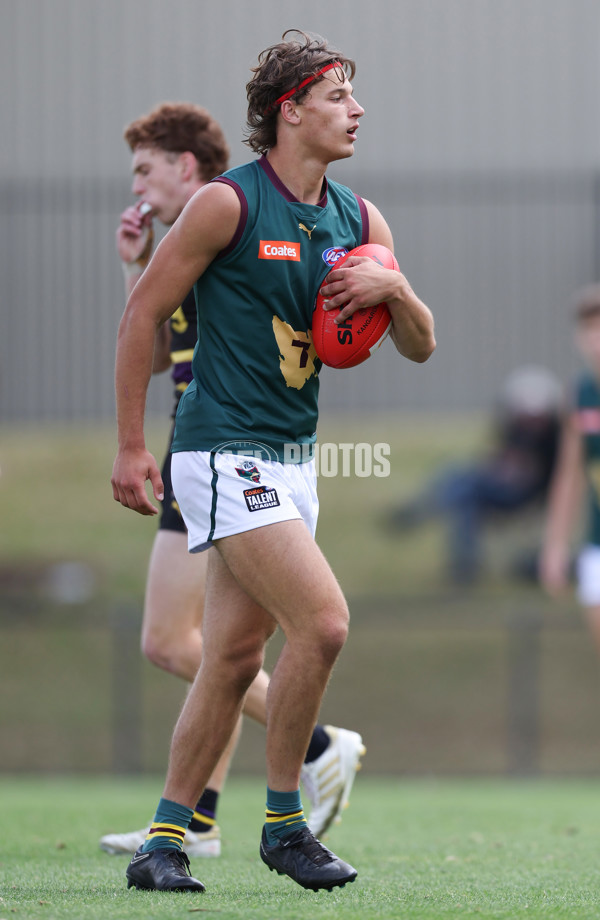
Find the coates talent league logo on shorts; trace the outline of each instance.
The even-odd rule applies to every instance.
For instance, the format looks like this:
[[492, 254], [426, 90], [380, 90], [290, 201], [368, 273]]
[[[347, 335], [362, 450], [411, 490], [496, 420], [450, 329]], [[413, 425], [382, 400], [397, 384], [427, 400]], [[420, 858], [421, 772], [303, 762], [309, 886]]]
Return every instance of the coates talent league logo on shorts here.
[[272, 487], [260, 486], [255, 487], [255, 488], [244, 490], [244, 495], [249, 512], [265, 510], [276, 507], [280, 505], [276, 490]]
[[343, 247], [332, 247], [322, 252], [322, 257], [326, 264], [333, 267], [339, 260], [341, 258], [347, 254], [348, 250]]

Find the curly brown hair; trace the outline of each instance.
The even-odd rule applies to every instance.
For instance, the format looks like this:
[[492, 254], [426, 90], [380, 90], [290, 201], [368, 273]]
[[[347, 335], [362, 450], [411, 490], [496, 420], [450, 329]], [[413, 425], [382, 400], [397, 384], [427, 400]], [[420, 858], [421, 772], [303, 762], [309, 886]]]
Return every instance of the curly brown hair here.
[[[266, 49], [259, 54], [257, 67], [252, 69], [253, 76], [246, 86], [248, 102], [246, 138], [244, 142], [258, 153], [265, 153], [277, 144], [276, 128], [280, 97], [298, 86], [298, 90], [288, 97], [299, 103], [308, 95], [313, 84], [321, 81], [324, 77], [318, 76], [304, 87], [300, 87], [301, 83], [316, 74], [328, 64], [335, 63], [339, 65], [338, 76], [341, 82], [346, 77], [352, 80], [356, 70], [354, 61], [329, 46], [327, 40], [317, 35], [311, 35], [295, 28], [284, 32], [281, 42]], [[292, 34], [298, 35], [297, 39], [287, 39]]]
[[197, 160], [201, 180], [208, 181], [228, 169], [229, 155], [230, 151], [221, 128], [207, 110], [200, 106], [189, 103], [171, 103], [167, 102], [159, 105], [146, 115], [135, 120], [125, 128], [124, 137], [132, 151], [139, 147], [157, 148], [166, 152], [176, 154], [191, 152]]

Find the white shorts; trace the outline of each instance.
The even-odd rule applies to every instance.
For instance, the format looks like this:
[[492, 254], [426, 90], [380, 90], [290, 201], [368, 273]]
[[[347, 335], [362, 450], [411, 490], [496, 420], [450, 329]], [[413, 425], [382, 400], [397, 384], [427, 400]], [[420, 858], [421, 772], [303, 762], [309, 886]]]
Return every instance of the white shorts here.
[[171, 469], [173, 490], [188, 531], [188, 551], [194, 553], [208, 549], [215, 540], [278, 522], [296, 519], [303, 520], [314, 538], [319, 509], [316, 486], [316, 469], [314, 460], [299, 464], [288, 464], [233, 454], [190, 451], [173, 453]]
[[582, 550], [577, 561], [577, 592], [579, 602], [585, 607], [600, 606], [600, 546], [588, 544]]

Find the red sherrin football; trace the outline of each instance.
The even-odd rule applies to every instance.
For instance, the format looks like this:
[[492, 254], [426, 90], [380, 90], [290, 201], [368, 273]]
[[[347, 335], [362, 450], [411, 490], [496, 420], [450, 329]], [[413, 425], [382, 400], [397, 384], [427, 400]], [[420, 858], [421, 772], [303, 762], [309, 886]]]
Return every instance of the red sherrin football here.
[[[319, 292], [313, 314], [312, 331], [313, 343], [318, 356], [325, 365], [339, 369], [353, 367], [367, 360], [384, 340], [388, 334], [391, 327], [391, 317], [387, 306], [384, 302], [374, 306], [357, 310], [348, 320], [338, 325], [333, 321], [341, 310], [335, 309], [326, 312], [323, 308], [323, 297]], [[392, 252], [385, 246], [378, 244], [363, 244], [344, 255], [335, 265], [335, 269], [340, 268], [351, 255], [367, 256], [385, 267], [399, 271], [399, 266]]]

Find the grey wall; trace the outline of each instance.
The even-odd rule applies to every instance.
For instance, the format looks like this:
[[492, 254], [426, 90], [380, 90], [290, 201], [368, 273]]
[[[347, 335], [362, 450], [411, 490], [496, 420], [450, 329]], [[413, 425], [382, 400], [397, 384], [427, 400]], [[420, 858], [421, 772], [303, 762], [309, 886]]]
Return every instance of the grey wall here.
[[[353, 160], [335, 166], [330, 173], [379, 205], [393, 227], [400, 266], [436, 314], [439, 348], [431, 362], [421, 368], [397, 360], [389, 344], [364, 368], [323, 374], [323, 405], [346, 407], [461, 408], [488, 404], [507, 370], [524, 362], [545, 363], [567, 378], [575, 365], [565, 306], [575, 286], [598, 278], [599, 179], [598, 93], [600, 50], [600, 4], [593, 0], [348, 0], [342, 5], [306, 0], [301, 7], [286, 0], [169, 0], [0, 0], [0, 97], [4, 127], [0, 152], [0, 259], [2, 310], [0, 345], [0, 410], [5, 420], [110, 416], [112, 412], [112, 368], [116, 327], [123, 308], [122, 282], [113, 242], [119, 213], [129, 202], [129, 153], [122, 139], [123, 125], [161, 100], [182, 99], [204, 103], [222, 122], [232, 147], [233, 164], [251, 155], [241, 142], [245, 108], [244, 87], [257, 54], [291, 25], [318, 31], [358, 61], [355, 94], [366, 110]], [[150, 410], [166, 411], [170, 398], [168, 382], [157, 379], [151, 386]]]

